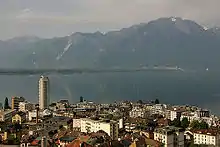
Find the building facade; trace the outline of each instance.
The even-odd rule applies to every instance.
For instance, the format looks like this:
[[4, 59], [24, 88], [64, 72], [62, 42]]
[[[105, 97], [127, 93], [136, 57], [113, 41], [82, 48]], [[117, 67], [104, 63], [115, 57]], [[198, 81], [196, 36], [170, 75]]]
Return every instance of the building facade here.
[[35, 109], [35, 105], [28, 102], [20, 102], [19, 105], [19, 111], [24, 112], [30, 111]]
[[6, 121], [11, 121], [12, 120], [13, 112], [16, 112], [13, 110], [7, 110], [5, 111], [0, 111], [0, 121], [3, 121], [1, 122]]
[[179, 110], [173, 109], [175, 110], [171, 110], [170, 113], [170, 120], [172, 121], [176, 119], [178, 119], [179, 120], [181, 116], [181, 113], [183, 113]]
[[180, 128], [169, 126], [166, 127], [158, 128], [155, 129], [154, 134], [154, 140], [161, 142], [164, 146], [165, 147], [184, 147], [184, 130]]
[[195, 144], [199, 145], [201, 144], [205, 145], [220, 146], [220, 134], [216, 131], [218, 130], [214, 130], [208, 129], [210, 130], [196, 130], [192, 132], [193, 134], [194, 145]]
[[12, 97], [11, 102], [11, 106], [12, 110], [19, 110], [19, 104], [20, 102], [24, 102], [26, 100], [22, 97]]
[[94, 120], [87, 118], [82, 118], [81, 121], [81, 132], [96, 132], [102, 130], [106, 132], [113, 140], [118, 140], [118, 128], [119, 130], [118, 122], [114, 121], [108, 121], [98, 120]]
[[144, 109], [136, 107], [134, 108], [129, 112], [129, 116], [132, 118], [138, 118], [136, 117], [146, 118], [149, 114], [149, 112], [144, 110]]
[[80, 130], [81, 126], [81, 119], [75, 119], [74, 117], [73, 122], [73, 129], [78, 130]]
[[16, 114], [12, 117], [12, 123], [19, 123], [20, 124], [26, 121], [26, 114], [22, 112], [20, 112]]
[[47, 77], [41, 76], [39, 82], [39, 108], [42, 109], [48, 108], [50, 100], [49, 91], [49, 78]]

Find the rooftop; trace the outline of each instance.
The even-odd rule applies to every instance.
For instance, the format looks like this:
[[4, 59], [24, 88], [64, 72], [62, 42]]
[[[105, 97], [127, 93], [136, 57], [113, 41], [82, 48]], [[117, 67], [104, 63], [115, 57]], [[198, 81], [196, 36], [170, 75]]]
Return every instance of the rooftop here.
[[156, 128], [154, 132], [160, 133], [163, 134], [168, 134], [168, 135], [173, 133], [176, 132], [180, 132], [185, 131], [181, 128], [180, 128], [172, 126], [164, 126], [166, 127]]
[[192, 132], [198, 134], [202, 134], [206, 135], [215, 136], [219, 134], [219, 131], [216, 129], [201, 129], [197, 130], [192, 130]]

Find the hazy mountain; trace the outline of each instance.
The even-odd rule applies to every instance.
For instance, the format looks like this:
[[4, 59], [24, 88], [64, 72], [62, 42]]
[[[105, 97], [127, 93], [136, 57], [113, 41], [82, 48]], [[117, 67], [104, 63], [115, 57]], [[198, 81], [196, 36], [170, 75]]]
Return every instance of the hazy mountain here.
[[[103, 34], [99, 32], [91, 33], [75, 33], [65, 37], [46, 39], [41, 39], [29, 36], [22, 37], [18, 37], [5, 41], [0, 41], [0, 68], [38, 68], [91, 67], [137, 67], [145, 65], [153, 66], [156, 65], [177, 65], [183, 68], [203, 69], [209, 68], [210, 72], [163, 72], [129, 73], [103, 74], [77, 74], [68, 76], [54, 75], [50, 75], [51, 83], [51, 101], [63, 98], [67, 98], [71, 101], [77, 101], [81, 95], [90, 100], [96, 100], [100, 102], [107, 102], [122, 99], [143, 99], [147, 100], [151, 99], [158, 98], [163, 102], [174, 103], [186, 103], [206, 106], [211, 108], [216, 107], [216, 112], [219, 112], [219, 92], [220, 82], [219, 73], [212, 72], [212, 68], [218, 69], [220, 61], [219, 55], [220, 53], [220, 32], [218, 28], [212, 28], [208, 29], [192, 21], [179, 18], [161, 18], [145, 24], [140, 24], [125, 28], [118, 31], [114, 31]], [[38, 76], [0, 76], [1, 85], [0, 86], [0, 97], [13, 96], [17, 95], [26, 97], [29, 100], [37, 102], [38, 92]]]
[[215, 67], [220, 61], [218, 55], [220, 52], [220, 31], [216, 28], [207, 29], [190, 20], [184, 20], [180, 18], [170, 17], [172, 18], [161, 18], [150, 22], [146, 24], [135, 25], [118, 31], [109, 32], [105, 34], [99, 32], [93, 33], [75, 33], [66, 37], [47, 39], [40, 39], [36, 37], [26, 37], [16, 38], [0, 42], [1, 62], [1, 67], [12, 67], [35, 68], [41, 68], [82, 67], [138, 67], [144, 65], [154, 66], [155, 65], [170, 65], [191, 68], [210, 68]]

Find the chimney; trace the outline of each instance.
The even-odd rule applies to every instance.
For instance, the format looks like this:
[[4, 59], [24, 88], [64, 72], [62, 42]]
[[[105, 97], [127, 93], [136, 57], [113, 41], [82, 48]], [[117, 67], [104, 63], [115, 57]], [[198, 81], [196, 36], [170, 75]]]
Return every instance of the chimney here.
[[35, 107], [36, 109], [36, 124], [38, 124], [38, 121], [39, 117], [38, 119], [39, 115], [39, 105], [37, 103]]

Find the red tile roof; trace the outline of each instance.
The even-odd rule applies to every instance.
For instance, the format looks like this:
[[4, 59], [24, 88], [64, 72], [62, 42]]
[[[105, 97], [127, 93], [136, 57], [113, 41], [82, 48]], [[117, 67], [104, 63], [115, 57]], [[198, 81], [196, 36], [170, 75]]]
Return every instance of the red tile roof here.
[[204, 134], [208, 135], [215, 136], [220, 133], [219, 132], [217, 129], [200, 129], [198, 130], [192, 130], [193, 133], [200, 134]]

